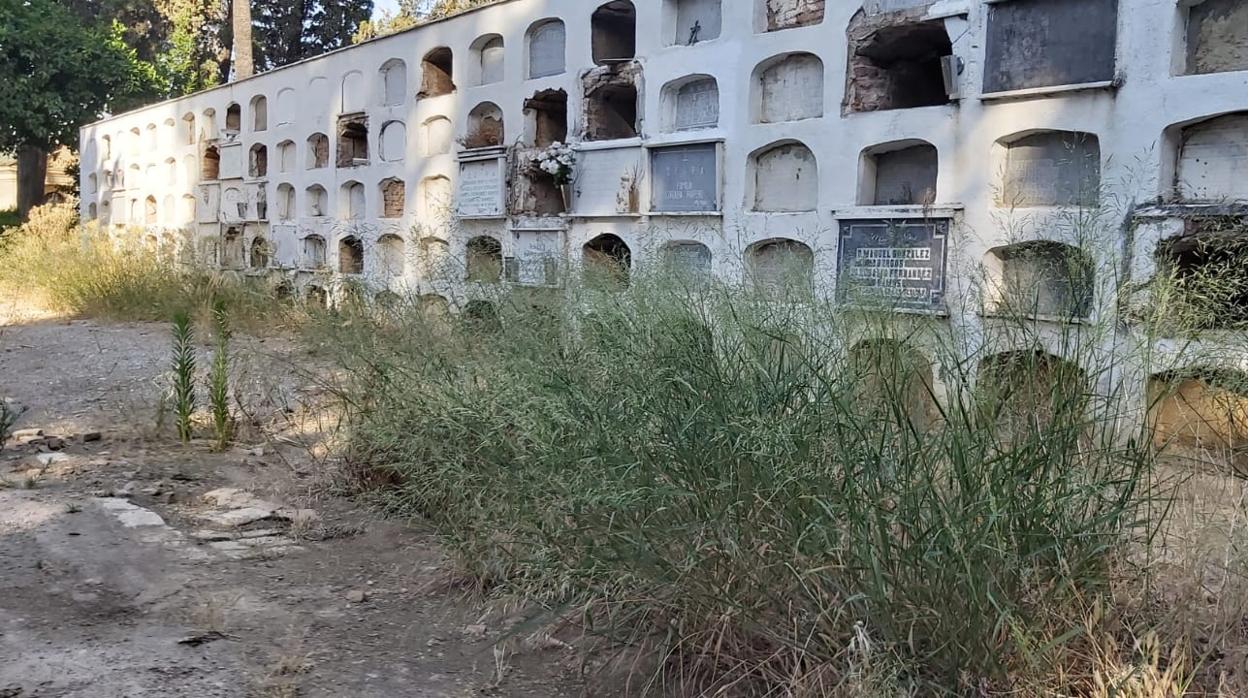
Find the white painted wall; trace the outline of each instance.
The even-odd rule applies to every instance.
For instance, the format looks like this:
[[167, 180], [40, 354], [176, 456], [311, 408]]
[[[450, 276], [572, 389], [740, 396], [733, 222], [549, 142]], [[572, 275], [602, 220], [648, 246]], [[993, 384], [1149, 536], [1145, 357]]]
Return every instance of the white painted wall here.
[[[264, 181], [229, 183], [240, 192], [262, 188], [272, 203], [282, 183], [294, 187], [296, 219], [279, 227], [251, 220], [247, 233], [274, 236], [278, 250], [305, 250], [302, 237], [314, 233], [326, 237], [330, 268], [336, 268], [337, 240], [361, 229], [348, 224], [343, 184], [359, 181], [370, 199], [362, 222], [368, 251], [387, 233], [402, 236], [410, 259], [403, 274], [410, 288], [433, 292], [417, 253], [432, 244], [460, 256], [470, 235], [494, 234], [510, 257], [560, 238], [569, 264], [578, 264], [582, 244], [599, 234], [614, 233], [629, 243], [637, 266], [653, 262], [646, 254], [672, 238], [699, 242], [711, 249], [714, 272], [728, 279], [741, 279], [743, 250], [762, 239], [794, 238], [814, 249], [816, 272], [826, 284], [834, 280], [839, 221], [885, 216], [879, 208], [857, 206], [862, 150], [884, 143], [919, 139], [935, 146], [940, 157], [935, 210], [953, 217], [950, 268], [951, 321], [974, 331], [982, 324], [974, 305], [957, 302], [971, 291], [979, 264], [989, 250], [1019, 239], [1050, 239], [1081, 245], [1096, 258], [1103, 273], [1116, 269], [1124, 247], [1120, 224], [1131, 206], [1172, 194], [1180, 145], [1177, 125], [1248, 108], [1248, 71], [1186, 76], [1175, 73], [1183, 55], [1184, 11], [1174, 0], [1120, 0], [1117, 56], [1118, 86], [982, 99], [987, 4], [974, 0], [940, 0], [929, 8], [928, 19], [944, 22], [964, 69], [956, 80], [961, 99], [944, 106], [841, 115], [847, 65], [846, 27], [860, 3], [828, 2], [823, 23], [765, 34], [757, 30], [766, 0], [723, 0], [717, 38], [683, 46], [687, 20], [671, 0], [638, 0], [637, 57], [643, 72], [642, 137], [584, 153], [578, 195], [590, 208], [557, 219], [527, 220], [501, 217], [457, 225], [431, 208], [457, 190], [459, 152], [471, 109], [486, 100], [502, 107], [507, 145], [524, 134], [523, 101], [542, 89], [566, 90], [572, 134], [581, 126], [581, 73], [591, 68], [590, 17], [597, 3], [580, 0], [511, 0], [187, 97], [106, 119], [81, 129], [82, 145], [93, 144], [81, 173], [100, 172], [95, 203], [111, 202], [112, 223], [123, 224], [128, 202], [171, 195], [180, 203], [170, 234], [185, 228], [201, 239], [222, 232], [213, 192], [191, 177], [155, 177], [110, 192], [101, 173], [166, 161], [197, 162], [203, 140], [219, 137], [229, 103], [244, 105], [243, 131], [232, 138], [241, 145], [223, 149], [222, 170], [233, 170], [252, 143], [267, 143], [273, 165]], [[1090, 240], [1070, 223], [1070, 212], [1046, 208], [1015, 210], [999, 207], [1001, 140], [1043, 128], [1096, 134], [1102, 158], [1101, 238]], [[649, 177], [643, 178], [638, 215], [614, 207], [623, 164], [646, 163], [645, 148], [705, 141], [721, 142], [719, 181], [722, 212], [703, 216], [647, 215]], [[794, 141], [807, 145], [816, 160], [815, 207], [807, 211], [756, 211], [752, 157], [773, 144]], [[720, 115], [714, 128], [675, 131], [662, 86], [697, 73], [717, 81]], [[810, 53], [823, 63], [822, 84], [803, 85], [760, 120], [759, 65], [791, 53]], [[566, 27], [566, 70], [530, 80], [529, 28], [555, 17]], [[336, 114], [359, 109], [369, 115], [371, 160], [365, 167], [335, 168]], [[443, 45], [454, 50], [454, 94], [417, 100], [421, 82], [420, 57]], [[393, 176], [407, 183], [407, 216], [381, 220], [375, 202], [380, 182]], [[308, 170], [307, 137], [317, 131], [331, 136], [330, 167]], [[260, 94], [270, 99], [269, 127], [257, 133], [246, 107]], [[482, 57], [471, 49], [489, 35], [501, 36], [501, 67], [496, 42], [487, 61], [488, 84], [481, 84]], [[325, 217], [310, 218], [306, 191], [315, 184], [327, 191]], [[293, 141], [296, 161], [291, 169], [277, 167], [278, 143]], [[405, 157], [396, 157], [396, 132], [381, 127], [392, 120], [406, 124]], [[131, 129], [159, 131], [155, 149], [132, 144]], [[1131, 268], [1148, 274], [1152, 247], [1140, 247]], [[821, 116], [784, 121], [785, 109], [806, 117], [813, 99], [822, 102]], [[871, 5], [891, 9], [923, 5], [912, 0], [872, 0]], [[186, 218], [183, 196], [199, 199], [198, 224]], [[381, 69], [402, 58], [405, 90], [394, 83], [400, 73]], [[196, 117], [198, 143], [188, 143], [186, 118]], [[1096, 301], [1102, 313], [1113, 305], [1112, 293], [1101, 293]], [[1139, 245], [1154, 245], [1156, 236], [1141, 235]], [[1215, 166], [1201, 170], [1203, 177], [1222, 174]], [[197, 175], [200, 168], [187, 163], [184, 172]], [[110, 156], [99, 143], [112, 139]], [[914, 209], [886, 213], [917, 215]]]

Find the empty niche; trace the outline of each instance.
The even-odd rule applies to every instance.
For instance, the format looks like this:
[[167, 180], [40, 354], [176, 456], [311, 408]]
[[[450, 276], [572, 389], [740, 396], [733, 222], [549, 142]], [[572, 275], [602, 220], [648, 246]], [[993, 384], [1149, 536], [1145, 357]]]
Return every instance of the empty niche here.
[[368, 117], [362, 114], [339, 116], [338, 125], [337, 167], [353, 167], [367, 165], [369, 160], [368, 133]]
[[144, 202], [144, 223], [147, 225], [153, 225], [157, 223], [158, 219], [158, 207], [157, 202], [154, 196], [147, 196]]
[[[279, 91], [276, 98], [275, 107], [275, 119], [277, 127], [294, 123], [297, 115], [298, 107], [297, 95], [294, 89], [290, 88], [286, 88]], [[311, 94], [324, 94], [312, 92]]]
[[808, 53], [793, 53], [770, 58], [755, 69], [753, 102], [755, 122], [774, 123], [821, 117], [824, 109], [824, 89], [823, 62], [819, 57]]
[[382, 181], [380, 185], [381, 203], [381, 218], [401, 218], [404, 214], [406, 206], [406, 188], [403, 180], [395, 178], [390, 178]]
[[1202, 74], [1244, 70], [1248, 70], [1248, 4], [1240, 0], [1204, 0], [1187, 6], [1186, 59], [1186, 74]]
[[309, 217], [322, 217], [327, 215], [328, 203], [328, 197], [326, 189], [319, 185], [311, 185], [305, 191], [305, 197], [306, 215]]
[[636, 50], [636, 11], [633, 3], [628, 0], [614, 0], [598, 7], [591, 16], [591, 38], [593, 59], [596, 64], [602, 65], [609, 62], [634, 59]]
[[1090, 256], [1076, 247], [1052, 241], [1035, 241], [1004, 246], [990, 250], [985, 259], [985, 272], [987, 283], [986, 311], [993, 314], [1006, 314], [1012, 316], [1039, 316], [1060, 319], [1086, 319], [1091, 311], [1095, 279], [1094, 265]]
[[230, 131], [237, 132], [241, 130], [241, 107], [236, 103], [231, 103], [227, 108], [225, 130]]
[[1248, 235], [1248, 218], [1218, 218], [1189, 221], [1190, 233], [1163, 241], [1157, 247], [1155, 255], [1159, 282], [1165, 289], [1168, 300], [1167, 320], [1183, 329], [1248, 329]]
[[259, 270], [268, 268], [271, 261], [270, 246], [267, 240], [261, 236], [255, 236], [251, 242], [249, 260], [251, 268]]
[[870, 15], [860, 10], [852, 19], [848, 28], [849, 48], [848, 81], [846, 96], [847, 112], [864, 112], [938, 105], [949, 103], [949, 91], [946, 85], [943, 64], [952, 53], [952, 45], [943, 23], [939, 21], [915, 21], [916, 12], [904, 12]]
[[487, 331], [496, 331], [502, 328], [498, 311], [494, 303], [483, 300], [474, 300], [467, 303], [464, 308], [463, 315], [464, 320], [475, 325], [477, 329]]
[[527, 32], [527, 44], [528, 68], [527, 75], [530, 79], [555, 75], [563, 73], [566, 68], [566, 28], [562, 21], [555, 19], [537, 21]]
[[354, 275], [362, 274], [364, 270], [364, 244], [358, 237], [349, 235], [339, 240], [338, 245], [338, 270], [341, 274]]
[[1156, 445], [1161, 448], [1176, 446], [1198, 449], [1235, 456], [1237, 471], [1242, 472], [1242, 467], [1248, 463], [1248, 374], [1241, 370], [1201, 366], [1158, 374], [1150, 379], [1148, 389], [1149, 424]]
[[305, 268], [312, 269], [321, 269], [326, 266], [327, 252], [326, 242], [324, 238], [318, 235], [308, 235], [303, 238], [302, 243], [302, 263]]
[[290, 173], [294, 171], [296, 167], [296, 147], [293, 141], [287, 140], [278, 144], [277, 148], [279, 171], [281, 173]]
[[93, 202], [88, 205], [88, 220], [93, 220], [97, 219], [98, 215], [97, 213], [98, 209], [96, 203]]
[[449, 153], [452, 145], [454, 128], [450, 119], [442, 116], [436, 116], [425, 121], [423, 126], [425, 150], [425, 156], [431, 156]]
[[813, 287], [814, 254], [812, 249], [802, 242], [787, 238], [774, 238], [756, 243], [747, 248], [745, 258], [747, 281], [759, 292], [770, 297], [782, 297], [788, 295], [808, 295]]
[[250, 105], [252, 117], [252, 129], [256, 132], [262, 132], [268, 129], [268, 107], [267, 98], [262, 95], [259, 95], [252, 98]]
[[449, 278], [450, 267], [449, 244], [444, 240], [430, 236], [421, 239], [419, 243], [419, 258], [421, 275], [426, 280]]
[[1004, 150], [1004, 175], [997, 199], [998, 206], [1015, 207], [1046, 206], [1096, 206], [1099, 200], [1101, 162], [1098, 138], [1094, 135], [1080, 132], [1052, 131], [1041, 131], [1005, 139], [998, 143]]
[[713, 40], [720, 36], [722, 25], [722, 0], [665, 0], [665, 13], [670, 29], [667, 35], [667, 45], [695, 45], [699, 42]]
[[501, 243], [492, 236], [478, 236], [467, 241], [466, 280], [470, 282], [487, 283], [498, 283], [502, 278], [503, 259]]
[[406, 128], [404, 122], [395, 120], [387, 122], [382, 126], [380, 141], [380, 156], [383, 162], [402, 162], [405, 158], [407, 141]]
[[1180, 196], [1183, 200], [1212, 202], [1248, 199], [1248, 113], [1241, 112], [1222, 116], [1192, 124], [1182, 130], [1177, 171], [1177, 188]]
[[858, 205], [930, 205], [935, 202], [938, 173], [938, 154], [935, 146], [921, 141], [902, 141], [868, 148], [862, 154]]
[[712, 268], [712, 253], [706, 245], [695, 241], [678, 241], [665, 244], [662, 249], [662, 259], [665, 271], [681, 279], [701, 282], [710, 279]]
[[631, 273], [632, 252], [628, 245], [618, 236], [611, 234], [603, 234], [592, 239], [582, 247], [583, 266], [587, 281], [593, 285], [612, 287], [628, 286]]
[[1040, 435], [1052, 435], [1051, 425], [1077, 423], [1087, 406], [1090, 389], [1087, 374], [1074, 363], [1042, 351], [1016, 351], [988, 356], [981, 362], [976, 383], [978, 401], [996, 427], [1000, 436], [1008, 441], [1015, 438], [1034, 439]]
[[[900, 341], [888, 339], [873, 339], [858, 343], [848, 353], [847, 366], [852, 378], [854, 404], [868, 416], [872, 423], [893, 425], [908, 429], [926, 430], [939, 418], [939, 410], [933, 397], [934, 373], [931, 362], [914, 348]], [[898, 417], [904, 417], [905, 422], [898, 424]]]
[[279, 220], [289, 220], [295, 217], [296, 207], [296, 197], [294, 187], [288, 183], [282, 183], [277, 188], [277, 212]]
[[187, 194], [182, 196], [180, 215], [181, 221], [187, 223], [192, 222], [196, 219], [197, 203], [196, 199], [193, 195]]
[[584, 108], [585, 140], [594, 141], [633, 138], [639, 136], [639, 84], [641, 76], [639, 67], [634, 63], [609, 66], [590, 71], [583, 78], [585, 99]]
[[251, 147], [249, 151], [249, 176], [252, 178], [262, 178], [267, 176], [268, 172], [268, 154], [267, 147], [262, 144], [256, 144]]
[[366, 213], [366, 194], [364, 185], [358, 182], [351, 181], [344, 184], [342, 188], [342, 202], [341, 209], [344, 215], [339, 216], [350, 220], [360, 220], [364, 218]]
[[405, 241], [397, 235], [387, 233], [379, 238], [377, 246], [377, 257], [378, 271], [383, 278], [390, 279], [400, 277], [404, 274], [406, 266], [406, 254]]
[[171, 193], [162, 198], [160, 209], [161, 218], [163, 223], [172, 224], [176, 222], [177, 211], [175, 210], [176, 202], [175, 198]]
[[449, 302], [445, 297], [435, 294], [423, 294], [418, 297], [417, 301], [418, 309], [423, 319], [427, 322], [443, 324], [447, 321], [450, 315], [450, 307]]
[[524, 110], [526, 121], [526, 140], [536, 147], [545, 147], [555, 142], [566, 142], [568, 133], [568, 100], [566, 92], [562, 90], [546, 90], [537, 93], [531, 98], [525, 101]]
[[327, 136], [322, 133], [316, 133], [308, 138], [308, 169], [319, 169], [328, 167], [329, 161], [329, 141]]
[[817, 207], [819, 183], [817, 162], [813, 153], [803, 144], [790, 141], [767, 147], [752, 157], [754, 191], [752, 209], [761, 212], [790, 212], [813, 211]]
[[363, 111], [367, 107], [366, 88], [367, 84], [362, 73], [358, 71], [352, 71], [344, 75], [341, 84], [341, 97], [339, 113], [343, 114]]
[[475, 65], [477, 72], [476, 85], [487, 85], [500, 82], [504, 79], [505, 59], [505, 47], [504, 40], [500, 35], [491, 34], [480, 37], [472, 44], [471, 49], [475, 58]]
[[[205, 147], [202, 159], [202, 169], [201, 173], [204, 180], [214, 181], [219, 179], [220, 165], [220, 154], [218, 148], [214, 145]], [[122, 186], [119, 181], [118, 186]]]
[[430, 98], [446, 95], [455, 91], [455, 85], [453, 79], [453, 54], [450, 48], [444, 47], [432, 49], [422, 60], [422, 86], [418, 97], [423, 98]]
[[763, 14], [763, 30], [769, 32], [792, 28], [815, 25], [823, 22], [825, 11], [825, 0], [753, 0], [761, 7]]
[[502, 110], [495, 104], [491, 102], [485, 102], [473, 108], [468, 117], [468, 129], [465, 137], [464, 146], [468, 149], [501, 146], [504, 141], [504, 124]]
[[420, 185], [421, 191], [420, 203], [422, 207], [422, 214], [428, 217], [444, 215], [449, 211], [452, 201], [452, 189], [450, 179], [444, 176], [432, 176], [422, 180]]
[[383, 64], [380, 72], [381, 78], [382, 106], [399, 106], [404, 104], [406, 100], [407, 80], [406, 64], [403, 60], [395, 58], [389, 60]]
[[717, 81], [713, 77], [705, 75], [694, 75], [668, 83], [663, 90], [665, 131], [678, 131], [717, 127], [719, 122], [719, 91]]

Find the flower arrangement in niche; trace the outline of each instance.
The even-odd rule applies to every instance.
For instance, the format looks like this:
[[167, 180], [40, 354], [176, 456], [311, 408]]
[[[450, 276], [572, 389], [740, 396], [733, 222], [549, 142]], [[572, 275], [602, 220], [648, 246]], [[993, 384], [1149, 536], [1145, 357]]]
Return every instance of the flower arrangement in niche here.
[[537, 153], [534, 158], [534, 163], [538, 169], [551, 175], [554, 179], [556, 184], [561, 186], [571, 184], [576, 158], [575, 152], [570, 145], [556, 141]]

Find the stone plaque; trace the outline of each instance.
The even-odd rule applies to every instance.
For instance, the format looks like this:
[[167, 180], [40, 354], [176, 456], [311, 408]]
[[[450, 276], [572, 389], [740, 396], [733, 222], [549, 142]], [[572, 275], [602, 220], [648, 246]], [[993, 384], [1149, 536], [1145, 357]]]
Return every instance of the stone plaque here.
[[713, 143], [652, 149], [651, 164], [653, 180], [652, 207], [653, 212], [718, 212], [717, 145]]
[[563, 23], [559, 21], [548, 21], [534, 30], [529, 38], [529, 78], [536, 78], [563, 73], [565, 69], [566, 31]]
[[712, 128], [718, 125], [719, 115], [719, 93], [716, 81], [712, 78], [696, 80], [681, 87], [677, 90], [675, 128], [679, 130], [688, 130], [702, 128]]
[[838, 257], [838, 295], [843, 300], [859, 300], [870, 304], [881, 303], [899, 309], [943, 312], [947, 266], [947, 245], [949, 220], [937, 220], [869, 220], [841, 221]]
[[461, 162], [458, 208], [459, 214], [466, 217], [490, 217], [503, 215], [503, 185], [502, 170], [497, 159]]

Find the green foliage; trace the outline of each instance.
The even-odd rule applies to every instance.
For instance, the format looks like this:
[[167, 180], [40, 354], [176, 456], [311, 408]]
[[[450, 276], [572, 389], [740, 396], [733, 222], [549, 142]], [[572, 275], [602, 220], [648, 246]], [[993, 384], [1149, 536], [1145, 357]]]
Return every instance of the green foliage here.
[[363, 22], [352, 38], [352, 43], [358, 43], [405, 30], [425, 22], [443, 18], [476, 7], [496, 2], [498, 0], [400, 0], [398, 13], [384, 12], [380, 18]]
[[[499, 321], [448, 320], [401, 308], [323, 328], [352, 382], [343, 395], [354, 409], [352, 452], [365, 477], [388, 480], [395, 507], [432, 520], [469, 577], [496, 594], [540, 601], [557, 616], [579, 608], [591, 629], [623, 642], [658, 643], [680, 675], [709, 679], [706, 694], [729, 684], [785, 696], [802, 684], [843, 685], [867, 666], [889, 666], [899, 686], [872, 695], [995, 692], [1019, 677], [1048, 682], [1083, 633], [1083, 605], [1104, 597], [1126, 546], [1148, 532], [1151, 454], [1135, 440], [1114, 439], [1119, 396], [1095, 392], [1103, 374], [1120, 368], [1091, 343], [1070, 345], [1084, 373], [1025, 352], [995, 364], [990, 380], [979, 381], [961, 357], [970, 341], [944, 323], [849, 312], [800, 292], [806, 302], [777, 304], [724, 287], [633, 278], [628, 286], [590, 284], [563, 300], [538, 304], [523, 295], [498, 297]], [[932, 361], [934, 356], [946, 399], [937, 406]]]
[[174, 315], [172, 327], [172, 383], [171, 387], [175, 417], [175, 423], [179, 438], [184, 443], [189, 443], [193, 435], [193, 417], [196, 405], [195, 384], [196, 361], [192, 323], [190, 315], [184, 311]]
[[223, 52], [213, 29], [220, 26], [223, 8], [218, 0], [185, 0], [173, 9], [170, 19], [170, 31], [167, 38], [165, 50], [159, 55], [156, 62], [161, 75], [168, 81], [170, 97], [188, 94], [215, 86], [220, 82], [220, 56]]
[[373, 12], [374, 0], [348, 0], [341, 2], [326, 0], [256, 0], [253, 4], [253, 21], [256, 46], [255, 53], [257, 70], [268, 70], [350, 45], [353, 37], [363, 24], [367, 23]]
[[6, 229], [15, 228], [21, 225], [22, 221], [19, 212], [15, 209], [0, 210], [0, 234], [4, 233]]
[[229, 406], [230, 332], [228, 308], [224, 302], [218, 300], [213, 306], [213, 322], [216, 335], [216, 343], [213, 361], [208, 381], [209, 398], [215, 435], [220, 449], [224, 450], [231, 441], [233, 434], [233, 420]]
[[122, 110], [163, 91], [152, 66], [138, 59], [134, 50], [126, 45], [122, 26], [116, 23], [102, 29], [85, 26], [54, 0], [0, 3], [0, 91], [0, 150], [10, 150], [25, 145], [51, 150], [54, 145], [76, 143], [78, 127], [100, 117], [106, 110]]

